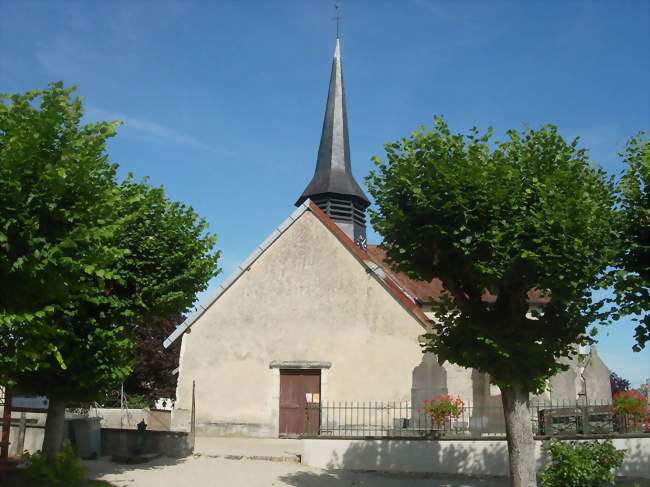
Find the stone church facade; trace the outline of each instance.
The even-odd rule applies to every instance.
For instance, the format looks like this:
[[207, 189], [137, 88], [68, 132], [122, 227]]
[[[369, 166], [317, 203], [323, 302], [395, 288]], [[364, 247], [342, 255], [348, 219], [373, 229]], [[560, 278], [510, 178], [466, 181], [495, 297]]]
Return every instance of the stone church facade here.
[[[176, 402], [172, 415], [172, 429], [188, 429], [194, 388], [196, 400], [196, 424], [198, 433], [218, 435], [272, 436], [299, 434], [305, 431], [304, 405], [342, 401], [391, 401], [412, 403], [414, 416], [425, 398], [447, 393], [478, 406], [501, 406], [499, 393], [485, 374], [451, 364], [439, 365], [434, 355], [421, 353], [420, 337], [432, 327], [426, 303], [440, 295], [440, 282], [420, 283], [396, 273], [385, 264], [382, 248], [365, 243], [365, 210], [370, 203], [352, 175], [339, 42], [337, 38], [324, 121], [315, 174], [296, 204], [297, 208], [218, 289], [217, 293], [165, 341], [165, 347], [182, 338]], [[609, 400], [609, 372], [594, 352], [588, 368], [573, 360], [568, 371], [551, 379], [551, 391], [545, 394], [545, 399], [576, 401], [587, 387], [589, 399]]]

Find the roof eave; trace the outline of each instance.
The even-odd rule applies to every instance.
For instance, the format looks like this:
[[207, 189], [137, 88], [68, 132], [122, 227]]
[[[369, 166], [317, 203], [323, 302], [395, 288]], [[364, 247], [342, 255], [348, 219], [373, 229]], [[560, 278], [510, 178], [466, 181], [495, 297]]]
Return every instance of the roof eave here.
[[220, 284], [215, 292], [208, 300], [207, 306], [199, 305], [191, 315], [182, 323], [167, 337], [163, 343], [164, 348], [168, 348], [177, 339], [181, 336], [215, 303], [222, 294], [234, 284], [238, 279], [263, 253], [267, 249], [306, 211], [310, 208], [310, 201], [308, 200], [302, 204], [286, 219], [250, 254], [224, 282]]

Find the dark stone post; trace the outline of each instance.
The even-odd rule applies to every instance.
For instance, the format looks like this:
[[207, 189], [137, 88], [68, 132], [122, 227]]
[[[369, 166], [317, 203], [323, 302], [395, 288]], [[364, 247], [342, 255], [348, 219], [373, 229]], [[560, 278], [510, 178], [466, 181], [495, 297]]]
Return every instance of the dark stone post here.
[[144, 437], [147, 426], [143, 418], [137, 425], [136, 449], [136, 454], [140, 454], [144, 453]]

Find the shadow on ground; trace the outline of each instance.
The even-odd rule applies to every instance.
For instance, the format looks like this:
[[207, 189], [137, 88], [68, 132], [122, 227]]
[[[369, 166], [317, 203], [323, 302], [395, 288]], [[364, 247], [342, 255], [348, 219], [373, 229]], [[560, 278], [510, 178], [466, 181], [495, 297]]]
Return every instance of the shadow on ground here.
[[394, 474], [375, 472], [367, 472], [332, 470], [319, 474], [308, 472], [298, 472], [280, 477], [281, 481], [288, 485], [296, 487], [366, 487], [400, 486], [445, 487], [505, 487], [509, 485], [507, 479], [497, 480], [493, 479], [467, 478], [427, 474]]
[[84, 464], [88, 466], [90, 470], [87, 477], [92, 480], [98, 479], [107, 474], [121, 474], [127, 472], [132, 472], [138, 470], [152, 470], [167, 466], [171, 466], [180, 464], [187, 460], [184, 458], [174, 458], [162, 456], [145, 463], [137, 464], [127, 464], [112, 462], [110, 457], [105, 457], [95, 460], [85, 460]]
[[[390, 441], [376, 440], [354, 442], [340, 458], [335, 455], [327, 471], [321, 474], [306, 472], [296, 472], [280, 478], [286, 484], [297, 487], [334, 487], [372, 485], [411, 485], [457, 487], [465, 486], [480, 487], [502, 487], [510, 484], [505, 477], [487, 476], [482, 473], [502, 469], [507, 472], [507, 453], [505, 443], [490, 450], [479, 451], [466, 449], [456, 444], [446, 444], [443, 449], [440, 442], [432, 442], [420, 443], [424, 448], [414, 449], [412, 445], [413, 441]], [[425, 473], [414, 473], [423, 465], [430, 465], [431, 471], [440, 470], [450, 472], [441, 474]], [[475, 475], [459, 475], [458, 472], [471, 472]], [[360, 472], [364, 472], [363, 478], [372, 480], [363, 481]]]
[[[510, 485], [507, 477], [501, 477], [485, 474], [489, 472], [501, 472], [506, 476], [509, 469], [506, 443], [481, 450], [463, 447], [462, 443], [448, 444], [444, 442], [434, 442], [425, 447], [414, 449], [409, 441], [388, 441], [377, 440], [355, 442], [339, 457], [334, 453], [333, 459], [322, 474], [302, 471], [285, 475], [279, 479], [293, 487], [323, 487], [403, 485], [438, 487], [502, 487]], [[615, 485], [622, 487], [650, 487], [650, 479], [635, 477], [648, 459], [642, 451], [628, 451], [628, 465], [618, 473], [630, 477], [618, 478]], [[411, 473], [422, 469], [422, 465], [430, 466], [430, 471], [448, 472], [442, 474], [420, 473]], [[538, 462], [536, 469], [540, 470], [544, 462]], [[360, 475], [359, 471], [364, 471], [365, 475]], [[405, 473], [386, 473], [400, 471]], [[397, 484], [395, 478], [402, 480]]]

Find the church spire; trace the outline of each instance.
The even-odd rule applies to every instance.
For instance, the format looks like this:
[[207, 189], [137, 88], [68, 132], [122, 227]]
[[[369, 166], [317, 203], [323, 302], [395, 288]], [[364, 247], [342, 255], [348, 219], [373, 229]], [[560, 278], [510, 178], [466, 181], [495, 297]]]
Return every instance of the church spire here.
[[355, 242], [361, 240], [365, 243], [365, 210], [370, 204], [368, 199], [352, 175], [351, 168], [347, 116], [341, 62], [339, 38], [337, 36], [333, 61], [323, 127], [314, 176], [296, 203], [297, 207], [308, 198], [318, 205]]

